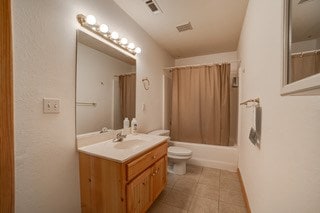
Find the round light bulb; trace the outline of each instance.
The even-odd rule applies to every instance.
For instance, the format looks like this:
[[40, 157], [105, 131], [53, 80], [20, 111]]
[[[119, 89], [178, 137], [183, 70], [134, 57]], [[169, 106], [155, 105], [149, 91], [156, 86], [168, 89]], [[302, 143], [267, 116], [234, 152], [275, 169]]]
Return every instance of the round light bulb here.
[[86, 18], [86, 22], [90, 25], [94, 25], [96, 22], [96, 18], [92, 15], [88, 15]]
[[112, 32], [111, 34], [111, 38], [115, 40], [119, 38], [119, 34], [116, 32]]
[[134, 51], [136, 52], [134, 53], [140, 54], [142, 50], [141, 49], [140, 47], [136, 47]]
[[105, 24], [101, 24], [99, 27], [99, 31], [103, 33], [107, 33], [109, 29], [107, 25]]
[[133, 43], [129, 43], [128, 46], [129, 49], [134, 49], [135, 48], [135, 44]]
[[122, 45], [126, 45], [128, 43], [128, 39], [124, 38], [121, 38], [120, 42]]

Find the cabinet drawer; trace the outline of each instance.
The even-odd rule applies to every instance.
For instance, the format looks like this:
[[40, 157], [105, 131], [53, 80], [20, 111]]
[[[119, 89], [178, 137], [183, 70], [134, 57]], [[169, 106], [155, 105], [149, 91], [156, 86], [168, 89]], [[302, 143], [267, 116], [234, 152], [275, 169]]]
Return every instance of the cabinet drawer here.
[[127, 179], [129, 181], [141, 172], [145, 170], [151, 165], [155, 163], [157, 161], [163, 156], [166, 155], [167, 151], [167, 142], [164, 143], [157, 147], [144, 154], [126, 165]]

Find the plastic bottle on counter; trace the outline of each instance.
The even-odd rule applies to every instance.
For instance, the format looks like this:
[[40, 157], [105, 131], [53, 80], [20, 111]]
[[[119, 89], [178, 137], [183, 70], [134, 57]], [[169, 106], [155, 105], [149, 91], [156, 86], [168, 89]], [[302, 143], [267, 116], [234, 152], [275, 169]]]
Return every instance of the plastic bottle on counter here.
[[138, 121], [137, 123], [137, 121], [134, 117], [131, 122], [131, 133], [133, 134], [137, 134]]
[[125, 129], [129, 128], [129, 119], [126, 117], [123, 122], [123, 129]]

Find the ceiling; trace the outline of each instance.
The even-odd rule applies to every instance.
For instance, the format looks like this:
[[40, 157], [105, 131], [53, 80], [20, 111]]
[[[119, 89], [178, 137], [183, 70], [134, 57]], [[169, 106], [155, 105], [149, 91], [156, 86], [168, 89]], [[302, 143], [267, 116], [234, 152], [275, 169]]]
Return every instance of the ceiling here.
[[300, 4], [298, 3], [302, 0], [293, 0], [292, 7], [292, 42], [296, 42], [313, 39], [320, 38], [320, 0], [312, 0], [302, 1], [304, 2]]
[[[113, 0], [128, 14], [161, 46], [166, 50], [175, 58], [181, 58], [202, 55], [225, 52], [237, 50], [238, 43], [247, 6], [249, 0], [155, 0], [163, 13], [153, 14], [145, 2], [147, 0]], [[193, 29], [179, 33], [175, 26], [188, 23], [190, 20]]]

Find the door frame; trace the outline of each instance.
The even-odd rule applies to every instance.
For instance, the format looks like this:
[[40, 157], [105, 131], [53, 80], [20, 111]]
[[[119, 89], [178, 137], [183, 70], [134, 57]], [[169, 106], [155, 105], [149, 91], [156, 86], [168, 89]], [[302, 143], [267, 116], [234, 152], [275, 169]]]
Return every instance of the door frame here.
[[11, 0], [2, 0], [0, 4], [0, 75], [0, 190], [0, 212], [14, 213], [14, 141], [13, 108], [13, 79], [12, 56], [12, 35]]

